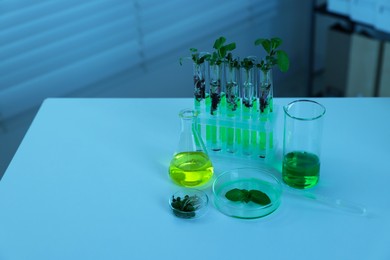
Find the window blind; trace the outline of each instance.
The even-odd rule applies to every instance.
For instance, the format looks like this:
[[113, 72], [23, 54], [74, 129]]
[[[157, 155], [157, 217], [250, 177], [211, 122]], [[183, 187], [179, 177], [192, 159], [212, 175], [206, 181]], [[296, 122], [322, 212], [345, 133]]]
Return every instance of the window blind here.
[[164, 56], [192, 41], [260, 15], [267, 15], [275, 9], [276, 1], [254, 0], [203, 0], [199, 1], [187, 0], [50, 0], [1, 0], [0, 5], [0, 112], [3, 118], [11, 117], [38, 105], [47, 97], [63, 96], [131, 68]]

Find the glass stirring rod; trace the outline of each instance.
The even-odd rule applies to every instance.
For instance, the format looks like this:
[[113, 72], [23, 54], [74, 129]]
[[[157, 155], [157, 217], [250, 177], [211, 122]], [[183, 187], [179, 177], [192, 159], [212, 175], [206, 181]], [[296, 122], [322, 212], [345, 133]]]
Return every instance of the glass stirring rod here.
[[290, 194], [308, 199], [336, 209], [344, 211], [353, 214], [362, 216], [366, 216], [367, 214], [367, 210], [364, 206], [357, 204], [353, 202], [343, 200], [338, 198], [334, 198], [305, 191], [301, 191], [293, 190], [289, 188], [284, 188], [284, 192], [285, 191]]

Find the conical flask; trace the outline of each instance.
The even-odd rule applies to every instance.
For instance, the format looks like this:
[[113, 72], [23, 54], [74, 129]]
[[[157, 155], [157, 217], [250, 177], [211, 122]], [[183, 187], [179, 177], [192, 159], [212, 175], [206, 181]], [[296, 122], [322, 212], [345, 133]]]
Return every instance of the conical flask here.
[[181, 131], [177, 149], [172, 158], [169, 169], [169, 174], [172, 180], [177, 184], [181, 186], [190, 187], [200, 186], [208, 182], [212, 178], [214, 170], [211, 162], [206, 150], [206, 148], [197, 130], [197, 112], [190, 109], [181, 110], [179, 114], [181, 121]]

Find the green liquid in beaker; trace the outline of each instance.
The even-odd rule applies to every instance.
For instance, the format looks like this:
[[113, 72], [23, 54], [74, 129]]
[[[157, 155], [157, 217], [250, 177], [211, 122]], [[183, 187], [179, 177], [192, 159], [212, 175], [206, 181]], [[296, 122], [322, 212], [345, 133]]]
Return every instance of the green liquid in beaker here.
[[169, 172], [170, 177], [172, 178], [174, 182], [182, 186], [191, 187], [198, 186], [202, 185], [206, 183], [212, 178], [213, 174], [213, 167], [208, 155], [203, 152], [182, 152], [175, 155], [170, 163]]
[[314, 186], [318, 183], [319, 177], [320, 165], [320, 161], [318, 157], [314, 154], [306, 152], [296, 151], [288, 153], [284, 156], [283, 165], [283, 181], [290, 186], [295, 188], [304, 189], [309, 188]]

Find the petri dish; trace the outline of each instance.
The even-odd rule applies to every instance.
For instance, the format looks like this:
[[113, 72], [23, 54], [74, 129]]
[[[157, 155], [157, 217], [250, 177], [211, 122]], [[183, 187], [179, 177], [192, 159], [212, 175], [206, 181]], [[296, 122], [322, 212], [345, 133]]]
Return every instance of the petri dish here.
[[[282, 187], [280, 181], [273, 175], [271, 171], [263, 168], [253, 168], [248, 167], [244, 168], [239, 168], [226, 171], [217, 177], [213, 183], [212, 188], [215, 207], [222, 213], [228, 216], [245, 219], [249, 219], [260, 218], [268, 215], [275, 211], [279, 206], [281, 201]], [[266, 194], [269, 198], [270, 202], [264, 206], [251, 201], [247, 202], [241, 201], [232, 201], [226, 198], [226, 193], [234, 189], [258, 190]]]
[[209, 199], [207, 195], [204, 191], [196, 189], [185, 188], [176, 192], [170, 197], [169, 201], [169, 205], [171, 209], [173, 214], [177, 217], [187, 219], [197, 219], [205, 215], [207, 211]]

